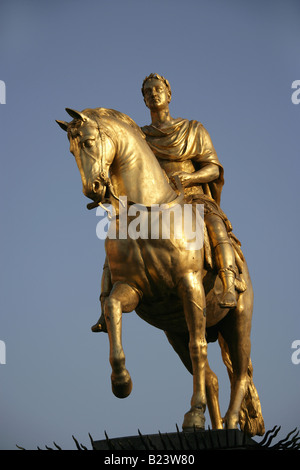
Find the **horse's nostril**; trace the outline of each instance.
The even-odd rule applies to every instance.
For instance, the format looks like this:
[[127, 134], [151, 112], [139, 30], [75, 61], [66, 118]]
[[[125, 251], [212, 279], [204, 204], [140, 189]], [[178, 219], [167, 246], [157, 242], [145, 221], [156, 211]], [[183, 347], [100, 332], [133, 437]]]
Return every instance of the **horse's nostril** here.
[[99, 181], [95, 181], [93, 184], [93, 190], [96, 194], [98, 192], [100, 188], [100, 184]]

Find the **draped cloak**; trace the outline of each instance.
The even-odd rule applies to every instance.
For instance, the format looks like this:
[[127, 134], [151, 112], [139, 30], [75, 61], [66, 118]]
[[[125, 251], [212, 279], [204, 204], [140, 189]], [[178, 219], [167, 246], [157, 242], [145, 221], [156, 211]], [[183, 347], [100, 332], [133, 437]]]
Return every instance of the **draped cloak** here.
[[223, 167], [220, 163], [209, 134], [202, 124], [197, 121], [178, 118], [173, 123], [166, 127], [159, 129], [151, 125], [142, 127], [142, 130], [146, 136], [146, 139], [150, 147], [158, 159], [162, 160], [182, 162], [188, 160], [192, 161], [196, 172], [203, 166], [208, 163], [215, 163], [219, 168], [219, 177], [215, 180], [202, 186], [204, 194], [213, 198], [216, 203], [220, 206], [222, 188], [224, 184], [224, 172]]
[[[178, 118], [162, 129], [157, 128], [153, 125], [145, 126], [141, 128], [146, 137], [147, 142], [155, 155], [161, 163], [168, 162], [183, 162], [189, 160], [193, 162], [195, 172], [208, 163], [216, 164], [219, 168], [219, 174], [218, 178], [211, 182], [203, 184], [194, 185], [190, 194], [191, 198], [194, 202], [204, 203], [204, 209], [205, 213], [212, 212], [222, 218], [224, 222], [236, 255], [236, 259], [239, 270], [241, 272], [244, 258], [241, 248], [241, 243], [233, 233], [231, 223], [220, 207], [221, 195], [224, 183], [224, 169], [220, 162], [208, 132], [201, 123], [195, 120], [190, 121], [186, 119]], [[205, 250], [208, 265], [211, 265], [211, 256], [209, 247]], [[190, 188], [186, 188], [185, 192], [189, 193]], [[243, 286], [240, 290], [244, 290]]]

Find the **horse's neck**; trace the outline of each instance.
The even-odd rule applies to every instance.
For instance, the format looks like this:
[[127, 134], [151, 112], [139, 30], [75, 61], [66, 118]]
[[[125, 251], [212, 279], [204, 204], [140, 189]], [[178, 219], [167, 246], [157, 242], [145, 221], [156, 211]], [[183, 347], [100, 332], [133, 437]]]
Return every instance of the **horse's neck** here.
[[126, 196], [129, 201], [149, 206], [153, 204], [160, 204], [169, 202], [175, 199], [177, 195], [172, 189], [157, 160], [146, 141], [135, 132], [130, 130], [130, 132], [126, 132], [126, 138], [124, 134], [118, 139], [117, 150], [111, 169], [111, 179], [116, 193], [120, 196]]

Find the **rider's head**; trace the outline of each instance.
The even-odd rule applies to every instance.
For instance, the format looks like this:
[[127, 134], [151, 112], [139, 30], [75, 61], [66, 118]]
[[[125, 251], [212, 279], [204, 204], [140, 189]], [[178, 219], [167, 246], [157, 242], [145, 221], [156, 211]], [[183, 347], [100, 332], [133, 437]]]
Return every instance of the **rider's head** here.
[[[150, 101], [153, 97], [153, 93], [165, 94], [167, 103], [170, 103], [172, 94], [170, 85], [167, 79], [160, 75], [155, 73], [152, 73], [144, 79], [141, 90], [144, 98], [145, 103], [147, 107], [151, 108], [151, 105]], [[152, 104], [155, 105], [155, 100]], [[164, 101], [162, 96], [161, 100], [162, 99]]]

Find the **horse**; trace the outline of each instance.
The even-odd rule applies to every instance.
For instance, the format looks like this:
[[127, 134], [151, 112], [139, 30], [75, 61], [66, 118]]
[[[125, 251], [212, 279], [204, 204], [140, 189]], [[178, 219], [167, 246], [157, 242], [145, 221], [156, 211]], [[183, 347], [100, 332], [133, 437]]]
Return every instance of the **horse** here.
[[[164, 331], [168, 340], [193, 378], [193, 389], [190, 408], [184, 416], [182, 427], [184, 431], [196, 429], [205, 429], [205, 411], [208, 406], [213, 429], [235, 429], [239, 427], [250, 435], [264, 435], [264, 426], [258, 394], [252, 380], [253, 370], [250, 356], [251, 346], [250, 338], [253, 306], [253, 291], [246, 260], [241, 276], [248, 288], [239, 294], [236, 308], [220, 308], [217, 297], [219, 279], [216, 272], [205, 268], [203, 246], [194, 248], [188, 247], [186, 237], [162, 237], [160, 233], [156, 239], [120, 236], [120, 218], [117, 214], [114, 221], [119, 237], [105, 238], [105, 249], [110, 271], [112, 288], [104, 304], [104, 312], [110, 347], [111, 381], [113, 394], [121, 399], [131, 394], [132, 384], [130, 375], [125, 365], [125, 355], [121, 339], [122, 325], [122, 314], [134, 311], [149, 324]], [[67, 113], [73, 118], [70, 122], [55, 120], [67, 134], [70, 144], [70, 151], [74, 156], [81, 175], [83, 194], [95, 202], [90, 203], [90, 208], [109, 201], [114, 208], [124, 195], [131, 204], [137, 204], [150, 208], [158, 205], [171, 208], [176, 204], [183, 208], [184, 198], [166, 177], [139, 126], [126, 114], [107, 108], [87, 108], [80, 112], [66, 107]], [[207, 355], [207, 343], [218, 340], [223, 359], [228, 371], [231, 388], [229, 405], [225, 417], [221, 417], [218, 396], [218, 378], [209, 367]]]

